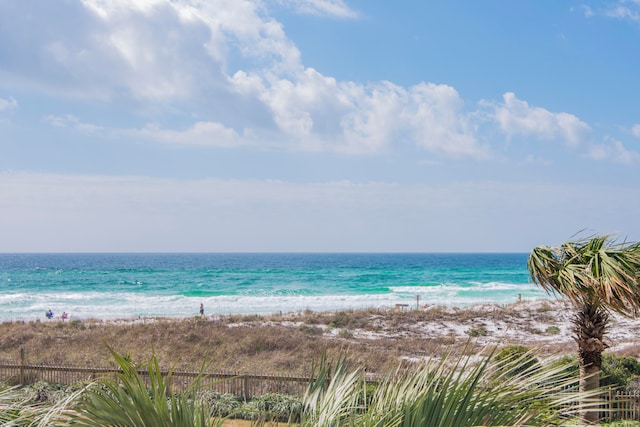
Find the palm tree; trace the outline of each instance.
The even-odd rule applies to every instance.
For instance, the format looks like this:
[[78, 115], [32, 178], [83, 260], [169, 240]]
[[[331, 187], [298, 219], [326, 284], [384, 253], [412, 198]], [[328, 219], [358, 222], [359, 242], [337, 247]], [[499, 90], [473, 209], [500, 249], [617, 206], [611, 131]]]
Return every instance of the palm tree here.
[[[560, 294], [567, 298], [573, 305], [576, 311], [573, 321], [574, 338], [578, 345], [582, 390], [593, 390], [599, 386], [599, 376], [602, 365], [602, 354], [608, 345], [603, 341], [609, 325], [610, 313], [614, 312], [627, 316], [633, 316], [640, 307], [640, 243], [617, 243], [610, 236], [606, 235], [566, 242], [558, 247], [539, 246], [533, 249], [528, 259], [528, 267], [532, 280], [548, 292]], [[585, 422], [597, 422], [598, 415], [597, 411], [591, 411], [584, 414]]]

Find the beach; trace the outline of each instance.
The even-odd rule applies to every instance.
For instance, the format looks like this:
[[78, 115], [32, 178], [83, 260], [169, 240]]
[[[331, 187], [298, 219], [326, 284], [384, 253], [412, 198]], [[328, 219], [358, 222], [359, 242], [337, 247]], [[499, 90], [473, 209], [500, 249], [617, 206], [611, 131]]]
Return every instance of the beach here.
[[[81, 366], [113, 366], [107, 346], [141, 364], [155, 352], [162, 364], [185, 370], [197, 370], [206, 362], [209, 369], [264, 374], [306, 375], [323, 354], [333, 357], [344, 355], [355, 364], [365, 367], [370, 373], [384, 373], [402, 363], [413, 363], [453, 351], [480, 353], [495, 346], [522, 345], [538, 352], [541, 358], [575, 354], [577, 348], [571, 336], [572, 307], [567, 301], [549, 299], [517, 302], [509, 305], [482, 304], [464, 308], [440, 306], [414, 307], [317, 312], [309, 310], [269, 316], [249, 315], [207, 315], [178, 319], [161, 317], [117, 320], [25, 321], [0, 323], [0, 359], [16, 359], [21, 348], [30, 363]], [[613, 315], [607, 337], [608, 353], [640, 357], [640, 346], [636, 343], [640, 328], [640, 318], [628, 319]]]

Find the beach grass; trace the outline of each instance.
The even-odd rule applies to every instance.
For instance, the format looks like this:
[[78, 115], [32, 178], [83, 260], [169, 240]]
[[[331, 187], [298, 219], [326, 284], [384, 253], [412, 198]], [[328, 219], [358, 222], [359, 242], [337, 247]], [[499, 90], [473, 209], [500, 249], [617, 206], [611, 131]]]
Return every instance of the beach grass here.
[[[427, 309], [378, 309], [319, 312], [307, 311], [267, 316], [212, 316], [177, 319], [150, 318], [116, 321], [87, 320], [55, 321], [16, 321], [0, 323], [0, 358], [15, 360], [22, 348], [28, 362], [55, 365], [90, 366], [112, 366], [113, 362], [106, 345], [140, 363], [148, 359], [154, 351], [163, 362], [175, 364], [177, 369], [197, 370], [205, 360], [209, 369], [248, 373], [307, 375], [313, 361], [321, 354], [332, 356], [345, 355], [353, 362], [366, 368], [367, 372], [385, 372], [397, 366], [398, 361], [411, 361], [457, 349], [478, 350], [490, 343], [538, 345], [548, 354], [571, 354], [574, 350], [572, 339], [557, 331], [566, 331], [566, 325], [558, 314], [559, 306], [531, 305], [491, 306], [462, 308], [431, 307]], [[474, 345], [468, 345], [471, 338], [476, 341]]]
[[[319, 312], [308, 311], [268, 316], [211, 316], [177, 319], [151, 318], [117, 321], [83, 320], [61, 321], [17, 321], [0, 323], [0, 358], [16, 360], [22, 348], [28, 363], [73, 366], [113, 366], [106, 344], [140, 365], [155, 352], [160, 360], [180, 370], [198, 370], [206, 360], [208, 370], [279, 375], [308, 375], [312, 362], [322, 354], [330, 356], [346, 355], [352, 362], [372, 373], [386, 372], [397, 367], [399, 361], [407, 363], [462, 348], [469, 352], [478, 351], [490, 344], [503, 345], [521, 344], [538, 349], [543, 356], [575, 354], [575, 344], [570, 335], [570, 311], [563, 302], [522, 303], [505, 306], [486, 305], [466, 308], [434, 307], [415, 309], [378, 309]], [[637, 323], [618, 323], [617, 339], [625, 342], [616, 352], [623, 355], [636, 355], [640, 348], [635, 342]], [[625, 339], [622, 327], [629, 329], [629, 340]]]

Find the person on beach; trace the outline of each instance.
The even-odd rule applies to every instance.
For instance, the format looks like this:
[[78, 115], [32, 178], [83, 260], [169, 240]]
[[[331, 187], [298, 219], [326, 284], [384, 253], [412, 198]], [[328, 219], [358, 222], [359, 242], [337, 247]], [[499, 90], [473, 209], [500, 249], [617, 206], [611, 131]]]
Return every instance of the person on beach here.
[[202, 302], [200, 305], [200, 307], [199, 311], [201, 316], [204, 316], [204, 306]]
[[68, 318], [68, 314], [67, 313], [63, 311], [63, 312], [61, 316], [62, 321], [64, 321]]
[[54, 314], [50, 308], [46, 313], [46, 317], [49, 319], [52, 319], [54, 315]]

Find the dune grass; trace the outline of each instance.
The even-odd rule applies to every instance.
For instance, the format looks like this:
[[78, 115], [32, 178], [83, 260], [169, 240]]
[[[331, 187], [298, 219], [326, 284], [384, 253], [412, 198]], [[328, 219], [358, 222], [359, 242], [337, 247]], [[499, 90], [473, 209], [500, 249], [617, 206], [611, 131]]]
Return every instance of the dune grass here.
[[[573, 354], [575, 345], [571, 340], [561, 341], [556, 335], [560, 325], [553, 317], [553, 312], [538, 307], [523, 315], [521, 308], [495, 306], [491, 310], [431, 308], [427, 310], [353, 310], [334, 312], [317, 312], [307, 311], [285, 315], [200, 317], [180, 319], [146, 319], [118, 322], [104, 322], [95, 320], [14, 322], [0, 323], [0, 358], [17, 360], [19, 349], [24, 349], [28, 362], [55, 365], [94, 366], [114, 366], [114, 361], [105, 347], [106, 342], [116, 351], [127, 355], [134, 363], [144, 364], [154, 350], [159, 360], [176, 365], [177, 370], [197, 370], [205, 359], [210, 369], [249, 373], [308, 375], [313, 360], [324, 353], [334, 357], [341, 353], [371, 373], [382, 373], [394, 368], [399, 361], [415, 361], [446, 351], [465, 348], [469, 353], [478, 351], [491, 341], [502, 344], [518, 344], [487, 328], [493, 322], [503, 322], [506, 328], [519, 328], [526, 337], [548, 337], [543, 351], [550, 355]], [[483, 331], [483, 340], [474, 347], [467, 345], [473, 331]], [[456, 335], [444, 325], [459, 324], [467, 334]], [[544, 325], [556, 326], [548, 334]], [[425, 325], [435, 332], [424, 333]]]

